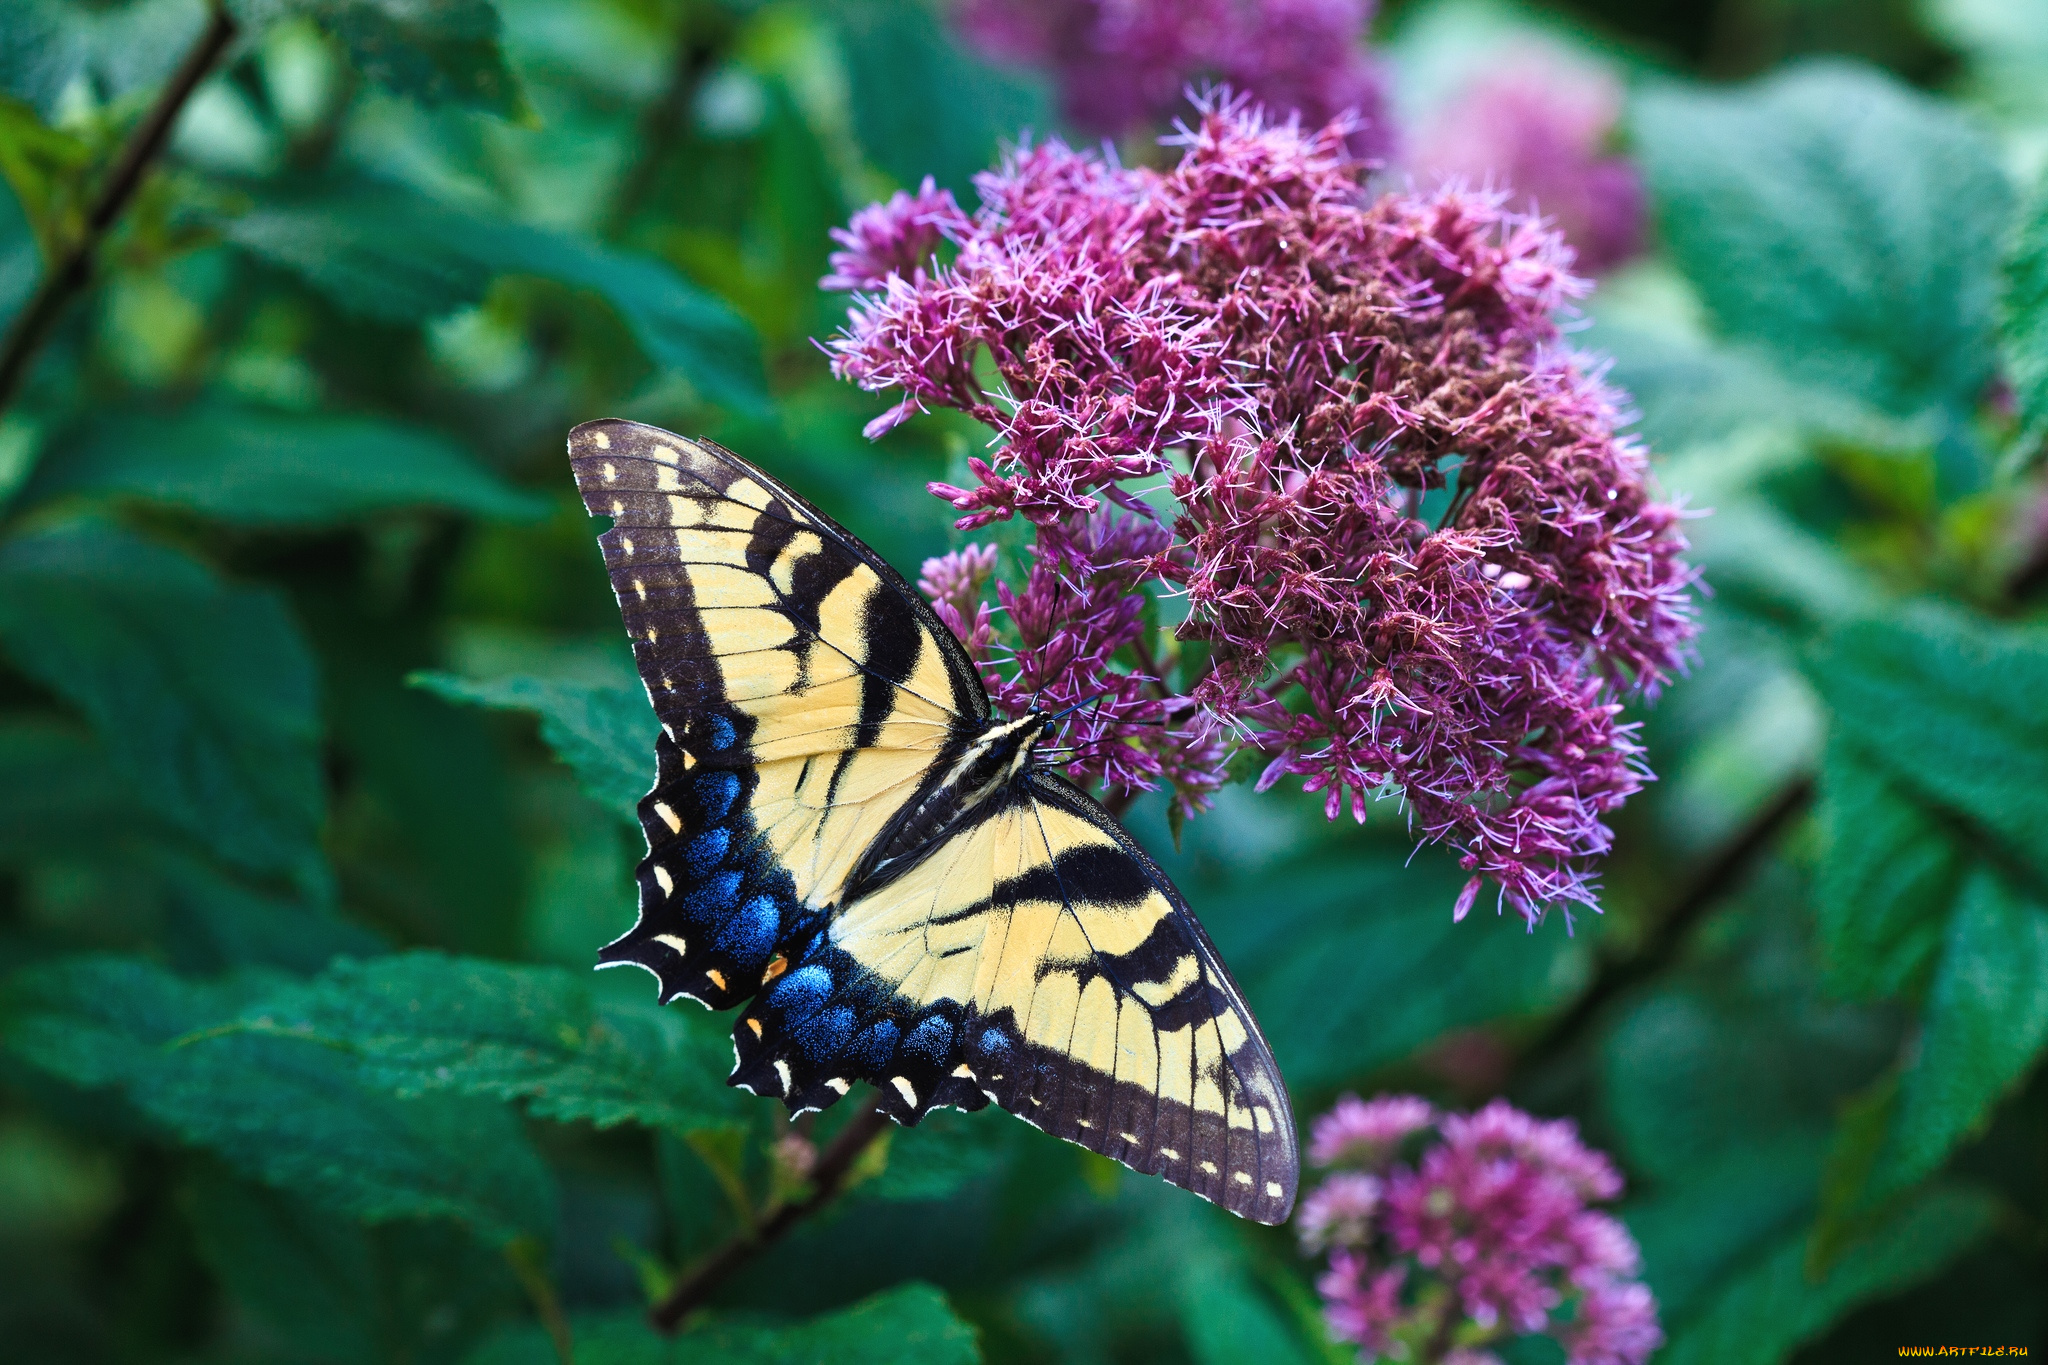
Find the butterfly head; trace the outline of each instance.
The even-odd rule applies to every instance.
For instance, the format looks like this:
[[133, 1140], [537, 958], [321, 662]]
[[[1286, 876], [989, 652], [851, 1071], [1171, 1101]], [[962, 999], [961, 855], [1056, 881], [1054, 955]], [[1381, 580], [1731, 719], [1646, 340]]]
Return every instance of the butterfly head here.
[[1032, 764], [1039, 739], [1056, 717], [1046, 713], [1032, 711], [1015, 719], [992, 726], [982, 738], [982, 751], [990, 788], [1006, 785], [1021, 776]]

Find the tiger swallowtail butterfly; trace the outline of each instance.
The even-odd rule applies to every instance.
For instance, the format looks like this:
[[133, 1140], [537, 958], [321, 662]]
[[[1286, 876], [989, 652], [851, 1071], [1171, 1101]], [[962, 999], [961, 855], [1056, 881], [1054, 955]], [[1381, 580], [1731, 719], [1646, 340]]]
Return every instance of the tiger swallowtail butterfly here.
[[649, 851], [637, 870], [639, 921], [600, 953], [600, 965], [637, 964], [656, 976], [664, 1003], [686, 995], [716, 1010], [740, 1005], [731, 1084], [781, 1099], [795, 1112], [825, 1108], [865, 1081], [891, 1119], [913, 1125], [937, 1105], [976, 1110], [993, 1101], [1030, 1124], [1265, 1223], [1283, 1222], [1295, 1200], [1300, 1159], [1290, 1104], [1274, 1059], [1241, 995], [1179, 891], [1102, 806], [1037, 754], [1049, 715], [998, 718], [966, 652], [925, 601], [875, 552], [771, 476], [720, 447], [623, 420], [580, 425], [569, 436], [570, 461], [587, 510], [613, 520], [599, 543], [658, 720], [656, 785], [637, 806]]

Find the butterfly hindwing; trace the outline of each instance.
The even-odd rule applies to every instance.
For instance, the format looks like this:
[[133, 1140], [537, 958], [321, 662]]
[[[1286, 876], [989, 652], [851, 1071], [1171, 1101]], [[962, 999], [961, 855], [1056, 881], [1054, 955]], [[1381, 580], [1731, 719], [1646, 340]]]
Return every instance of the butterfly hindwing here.
[[989, 1100], [1053, 1134], [1175, 1183], [1260, 1222], [1282, 1221], [1295, 1200], [1299, 1158], [1290, 1106], [1275, 1063], [1233, 982], [1174, 886], [1093, 800], [1061, 779], [1037, 774], [1001, 802], [988, 803], [913, 869], [845, 906], [818, 930], [784, 975], [748, 1006], [737, 1034], [740, 1082], [814, 1106], [829, 1102], [855, 1081], [870, 1081], [890, 1115], [911, 1124], [937, 1105], [978, 1108]]
[[650, 851], [639, 867], [640, 915], [634, 928], [600, 953], [603, 964], [637, 963], [658, 976], [664, 1000], [687, 994], [717, 1009], [752, 1000], [735, 1026], [735, 1084], [784, 1099], [792, 1109], [824, 1108], [865, 1080], [894, 1119], [914, 1124], [934, 1107], [982, 1108], [992, 1100], [1039, 1127], [1267, 1223], [1283, 1220], [1295, 1197], [1299, 1154], [1284, 1086], [1248, 1009], [1178, 891], [1097, 802], [1056, 774], [1033, 771], [986, 798], [955, 804], [946, 798], [993, 730], [987, 696], [963, 648], [902, 578], [856, 539], [770, 476], [718, 447], [631, 422], [601, 421], [571, 432], [571, 461], [588, 511], [614, 519], [600, 544], [661, 727], [656, 785], [638, 807]]

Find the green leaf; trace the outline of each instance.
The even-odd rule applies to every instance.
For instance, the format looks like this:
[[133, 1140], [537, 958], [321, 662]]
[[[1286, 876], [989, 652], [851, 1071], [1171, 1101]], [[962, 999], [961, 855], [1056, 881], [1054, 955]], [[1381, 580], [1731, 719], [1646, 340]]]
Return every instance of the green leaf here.
[[1275, 1365], [1300, 1365], [1309, 1359], [1282, 1313], [1262, 1294], [1243, 1261], [1197, 1255], [1188, 1259], [1176, 1288], [1181, 1325], [1193, 1357], [1200, 1365], [1240, 1365], [1248, 1361], [1271, 1362]]
[[247, 31], [258, 32], [279, 18], [303, 14], [341, 40], [358, 69], [375, 85], [426, 105], [453, 103], [528, 123], [533, 117], [518, 79], [507, 62], [502, 46], [500, 17], [493, 0], [226, 0], [227, 6]]
[[635, 820], [637, 804], [652, 787], [654, 742], [660, 726], [643, 687], [595, 684], [521, 676], [482, 680], [463, 679], [447, 673], [424, 672], [411, 675], [411, 683], [450, 701], [503, 709], [527, 710], [539, 715], [541, 738], [573, 769], [586, 794], [630, 821]]
[[451, 1359], [517, 1306], [519, 1291], [504, 1260], [460, 1228], [444, 1222], [397, 1222], [364, 1228], [283, 1191], [239, 1180], [213, 1162], [200, 1162], [184, 1184], [182, 1204], [201, 1255], [233, 1301], [287, 1361], [371, 1365], [375, 1362]]
[[25, 501], [69, 494], [120, 494], [182, 506], [231, 523], [255, 526], [332, 525], [391, 509], [432, 507], [509, 520], [536, 520], [548, 514], [546, 501], [512, 487], [480, 465], [457, 444], [430, 430], [367, 418], [294, 415], [224, 407], [189, 410], [169, 418], [128, 414], [97, 420], [70, 440], [51, 442], [23, 495]]
[[2040, 877], [2048, 877], [2048, 717], [2039, 700], [2048, 693], [2048, 632], [2036, 627], [1995, 627], [1948, 609], [1921, 604], [1881, 619], [1859, 620], [1835, 632], [1810, 663], [1820, 691], [1833, 710], [1837, 734], [1890, 773], [1895, 785], [1963, 822]]
[[0, 177], [4, 177], [12, 201], [2, 211], [7, 219], [7, 292], [26, 301], [36, 284], [45, 261], [58, 259], [84, 229], [86, 172], [95, 160], [95, 145], [83, 137], [47, 126], [29, 107], [0, 95]]
[[276, 594], [224, 583], [195, 560], [103, 524], [83, 523], [16, 538], [0, 547], [0, 645], [19, 667], [79, 707], [153, 815], [193, 835], [227, 861], [250, 872], [287, 874], [309, 892], [323, 892], [328, 878], [317, 838], [326, 811], [316, 681], [310, 652]]
[[38, 968], [15, 980], [8, 991], [5, 1047], [24, 1062], [81, 1087], [118, 1087], [144, 1116], [170, 1136], [214, 1152], [241, 1173], [361, 1220], [455, 1217], [495, 1242], [551, 1230], [554, 1214], [552, 1180], [509, 1111], [496, 1103], [443, 1094], [403, 1100], [376, 1085], [352, 1054], [320, 1042], [223, 1025], [281, 983], [274, 976], [246, 975], [211, 983], [186, 982], [136, 959], [90, 958]]
[[1938, 1167], [1958, 1142], [1985, 1124], [1997, 1102], [2018, 1085], [2048, 1042], [2048, 909], [2018, 893], [2006, 880], [1981, 867], [1973, 873], [1960, 895], [1925, 1011], [1920, 1043], [1901, 1076], [1897, 1115], [1875, 1184], [1881, 1192], [1905, 1187]]
[[974, 176], [993, 162], [1003, 139], [1014, 138], [1020, 128], [1047, 128], [1053, 113], [1045, 88], [1015, 70], [990, 67], [953, 40], [919, 0], [836, 0], [827, 7], [844, 44], [854, 126], [862, 147], [874, 164], [903, 184], [914, 185], [928, 174], [970, 203]]
[[1812, 419], [1810, 399], [1757, 357], [1646, 326], [1602, 319], [1587, 334], [1588, 344], [1613, 361], [1609, 379], [1628, 394], [1640, 416], [1637, 430], [1653, 449], [1668, 454], [1718, 441], [1740, 429], [1760, 423], [1795, 424]]
[[[981, 1355], [974, 1329], [955, 1315], [939, 1290], [915, 1281], [878, 1293], [848, 1308], [789, 1326], [738, 1318], [702, 1323], [672, 1339], [655, 1334], [641, 1314], [577, 1320], [573, 1326], [577, 1365], [668, 1365], [686, 1359], [690, 1365], [978, 1365]], [[547, 1336], [536, 1327], [502, 1335], [469, 1355], [464, 1365], [557, 1365], [558, 1358]]]
[[1684, 1318], [1733, 1277], [1804, 1224], [1814, 1205], [1816, 1179], [1821, 1175], [1825, 1136], [1817, 1130], [1762, 1137], [1685, 1169], [1648, 1198], [1631, 1201], [1620, 1213], [1641, 1248], [1645, 1274], [1667, 1323]]
[[278, 1190], [243, 1182], [208, 1162], [195, 1172], [184, 1200], [201, 1253], [236, 1301], [290, 1343], [295, 1358], [324, 1362], [368, 1362], [376, 1358], [375, 1271], [368, 1231]]
[[1858, 1306], [1927, 1280], [1990, 1232], [1998, 1210], [1995, 1199], [1971, 1189], [1945, 1188], [1925, 1191], [1844, 1252], [1818, 1282], [1809, 1279], [1805, 1270], [1806, 1236], [1803, 1231], [1785, 1237], [1759, 1263], [1716, 1291], [1697, 1313], [1668, 1327], [1671, 1342], [1657, 1358], [1661, 1365], [1776, 1365]]
[[562, 1120], [586, 1120], [603, 1127], [634, 1121], [680, 1133], [742, 1121], [750, 1113], [745, 1095], [723, 1084], [731, 1059], [729, 1019], [691, 1007], [595, 1000], [589, 978], [551, 967], [519, 967], [421, 952], [336, 965], [314, 983], [266, 997], [242, 1012], [242, 1026], [309, 1038], [355, 1053], [369, 1081], [406, 1097], [441, 1091], [524, 1101], [535, 1115]]
[[[1052, 1260], [1023, 1283], [1014, 1313], [1019, 1325], [1032, 1330], [1030, 1359], [1088, 1360], [1178, 1358], [1169, 1344], [1178, 1334], [1188, 1357], [1200, 1362], [1265, 1361], [1297, 1362], [1314, 1357], [1278, 1297], [1268, 1293], [1261, 1270], [1276, 1270], [1234, 1219], [1155, 1181], [1122, 1181], [1114, 1215], [1083, 1258]], [[1309, 1329], [1321, 1339], [1320, 1323]]]
[[61, 0], [10, 0], [0, 25], [0, 89], [31, 103], [45, 115], [53, 115], [68, 86], [82, 77], [90, 80], [102, 98], [117, 99], [166, 79], [206, 25], [206, 7], [191, 0], [138, 0], [118, 5], [83, 5]]
[[389, 944], [376, 933], [340, 916], [328, 905], [285, 899], [228, 875], [215, 865], [174, 847], [149, 848], [139, 862], [156, 878], [164, 905], [169, 960], [180, 971], [197, 972], [265, 966], [303, 973], [318, 972], [339, 955], [372, 956], [387, 950]]
[[933, 1112], [915, 1127], [888, 1131], [887, 1162], [880, 1175], [857, 1186], [859, 1197], [907, 1201], [926, 1201], [946, 1198], [968, 1182], [992, 1176], [1009, 1162], [1023, 1127], [992, 1111], [970, 1114], [949, 1109]]
[[453, 208], [389, 186], [363, 183], [321, 197], [268, 202], [223, 225], [227, 237], [257, 256], [295, 272], [345, 310], [389, 321], [420, 322], [480, 300], [491, 280], [506, 274], [551, 279], [593, 295], [614, 310], [654, 365], [680, 373], [711, 399], [751, 413], [766, 406], [758, 342], [749, 324], [729, 307], [655, 259], [619, 252], [576, 236]]
[[1819, 813], [1823, 838], [1816, 889], [1822, 959], [1831, 989], [1852, 998], [1883, 999], [1917, 995], [1933, 966], [1966, 861], [1950, 832], [1894, 781], [1887, 771], [1844, 740], [1829, 747], [1823, 765]]
[[[0, 316], [14, 317], [32, 295], [40, 279], [42, 260], [34, 235], [11, 186], [0, 184]], [[21, 458], [9, 448], [20, 437], [4, 428], [0, 428], [0, 507], [6, 504], [21, 476], [19, 471]]]
[[358, 67], [373, 83], [426, 104], [456, 103], [522, 122], [533, 120], [523, 92], [501, 49], [499, 12], [489, 0], [315, 0], [307, 8], [345, 43]]
[[1859, 1235], [1882, 1200], [1872, 1197], [1873, 1180], [1896, 1110], [1899, 1076], [1894, 1069], [1844, 1104], [1821, 1174], [1819, 1213], [1808, 1242], [1807, 1263], [1810, 1274], [1825, 1273], [1843, 1249]]
[[0, 720], [0, 867], [67, 865], [145, 879], [162, 910], [163, 937], [170, 960], [183, 971], [211, 971], [240, 966], [264, 965], [315, 972], [338, 954], [372, 955], [385, 947], [377, 935], [342, 918], [320, 902], [288, 898], [234, 876], [200, 854], [177, 829], [152, 816], [136, 788], [115, 769], [103, 747], [79, 727], [45, 720]]
[[1820, 537], [1812, 534], [1757, 495], [1736, 493], [1716, 506], [1714, 516], [1687, 530], [1695, 549], [1689, 557], [1725, 600], [1758, 616], [1789, 622], [1797, 630], [1818, 628], [1868, 611], [1882, 599], [1876, 583]]
[[1663, 982], [1622, 1014], [1601, 1046], [1607, 1110], [1632, 1166], [1660, 1180], [1683, 1185], [1691, 1173], [1762, 1145], [1809, 1143], [1817, 1155], [1832, 1128], [1838, 1103], [1881, 1072], [1895, 1051], [1896, 1031], [1881, 1014], [1821, 1000], [1800, 926], [1774, 897], [1722, 912], [1723, 950]]
[[2034, 191], [2014, 233], [2004, 262], [2004, 284], [2000, 313], [2006, 373], [2012, 385], [2023, 422], [2037, 433], [2048, 431], [2048, 175]]
[[1990, 375], [1997, 261], [2012, 198], [1992, 142], [1954, 109], [1869, 69], [1833, 62], [1802, 65], [1740, 90], [1722, 92], [1665, 87], [1644, 91], [1635, 102], [1631, 127], [1666, 243], [1725, 333], [1763, 349], [1792, 377], [1838, 388], [1888, 410], [1907, 414], [1937, 403], [1967, 413]]
[[265, 202], [224, 225], [225, 236], [252, 254], [295, 273], [347, 312], [381, 321], [405, 323], [424, 322], [480, 301], [497, 272], [486, 255], [461, 233], [462, 216], [395, 189], [379, 186], [360, 190], [374, 201], [369, 211], [351, 211], [344, 197]]
[[104, 748], [79, 726], [12, 715], [0, 723], [0, 863], [12, 866], [56, 856], [106, 856], [110, 846], [151, 829], [146, 819], [138, 823], [133, 789], [113, 767]]

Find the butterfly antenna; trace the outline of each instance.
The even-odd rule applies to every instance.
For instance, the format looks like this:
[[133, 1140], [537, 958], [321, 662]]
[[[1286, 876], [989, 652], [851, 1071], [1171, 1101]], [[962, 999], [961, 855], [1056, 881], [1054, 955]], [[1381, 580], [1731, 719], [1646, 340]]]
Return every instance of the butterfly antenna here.
[[1070, 714], [1100, 700], [1109, 695], [1106, 691], [1074, 703], [1048, 718], [1047, 722], [1048, 726], [1056, 723]]

